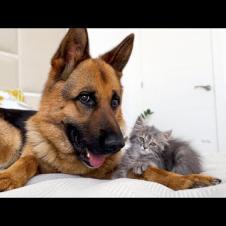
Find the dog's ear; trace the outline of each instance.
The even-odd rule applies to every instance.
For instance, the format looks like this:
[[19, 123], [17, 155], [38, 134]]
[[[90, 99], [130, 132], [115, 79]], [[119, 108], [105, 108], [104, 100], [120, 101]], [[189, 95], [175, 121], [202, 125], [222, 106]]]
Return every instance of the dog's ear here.
[[125, 38], [120, 44], [110, 51], [101, 56], [100, 58], [109, 64], [118, 72], [120, 77], [122, 73], [121, 73], [124, 68], [126, 65], [131, 55], [133, 47], [134, 39], [134, 34], [131, 34]]
[[88, 34], [86, 29], [84, 28], [71, 28], [67, 33], [56, 52], [51, 61], [51, 64], [55, 73], [55, 79], [58, 80], [66, 80], [79, 62], [86, 59], [90, 57], [89, 54], [89, 47]]

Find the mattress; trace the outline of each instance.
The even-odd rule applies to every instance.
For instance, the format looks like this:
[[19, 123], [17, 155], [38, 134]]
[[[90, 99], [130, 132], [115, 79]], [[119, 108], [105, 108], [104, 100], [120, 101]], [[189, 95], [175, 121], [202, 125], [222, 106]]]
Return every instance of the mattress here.
[[184, 190], [178, 191], [174, 191], [162, 185], [157, 183], [133, 179], [124, 179], [124, 178], [113, 180], [101, 180], [88, 178], [84, 178], [77, 176], [62, 174], [47, 174], [39, 175], [31, 179], [25, 187], [20, 188], [13, 190], [0, 193], [0, 197], [226, 197], [226, 154], [215, 153], [213, 154], [207, 154], [203, 155], [203, 163], [205, 171], [204, 173], [222, 179], [222, 183], [218, 185], [209, 187]]

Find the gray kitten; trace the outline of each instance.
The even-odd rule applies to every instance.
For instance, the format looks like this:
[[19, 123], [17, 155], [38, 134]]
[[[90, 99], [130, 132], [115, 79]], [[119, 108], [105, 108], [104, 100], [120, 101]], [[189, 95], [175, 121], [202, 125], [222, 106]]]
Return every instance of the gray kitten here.
[[172, 131], [161, 132], [153, 126], [146, 125], [141, 115], [137, 120], [129, 138], [130, 142], [130, 146], [126, 151], [117, 169], [111, 178], [116, 178], [127, 177], [128, 170], [132, 170], [134, 173], [139, 175], [143, 173], [147, 168], [151, 166], [164, 169], [173, 172], [184, 175], [202, 172], [201, 162], [198, 153], [196, 153], [188, 143], [175, 138], [171, 138]]

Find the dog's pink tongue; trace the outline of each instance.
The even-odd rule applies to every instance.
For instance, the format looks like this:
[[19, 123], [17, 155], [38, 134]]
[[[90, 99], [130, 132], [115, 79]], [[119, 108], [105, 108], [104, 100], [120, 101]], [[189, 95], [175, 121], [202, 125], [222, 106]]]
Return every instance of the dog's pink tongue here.
[[103, 164], [105, 160], [105, 156], [103, 155], [95, 155], [90, 152], [89, 153], [89, 162], [92, 167], [98, 168], [103, 165]]

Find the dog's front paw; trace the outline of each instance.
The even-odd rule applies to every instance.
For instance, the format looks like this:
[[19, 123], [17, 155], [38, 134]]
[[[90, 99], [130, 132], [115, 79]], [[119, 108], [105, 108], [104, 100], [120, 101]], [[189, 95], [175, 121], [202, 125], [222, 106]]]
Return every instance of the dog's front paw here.
[[212, 186], [217, 185], [221, 183], [221, 180], [220, 179], [209, 176], [201, 175], [191, 175], [190, 174], [189, 179], [193, 181], [193, 186], [190, 188], [198, 188]]
[[13, 179], [13, 178], [9, 173], [5, 172], [1, 172], [0, 175], [0, 192], [9, 190], [14, 189], [19, 187], [19, 186], [18, 182]]
[[212, 185], [217, 185], [221, 183], [222, 181], [222, 180], [217, 178], [213, 178], [212, 181]]

